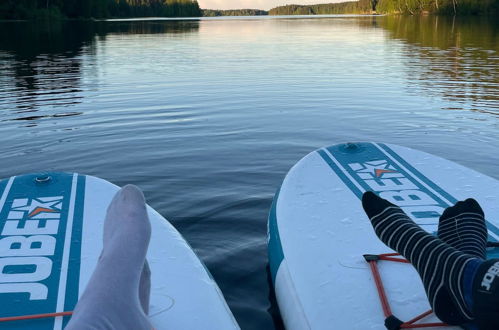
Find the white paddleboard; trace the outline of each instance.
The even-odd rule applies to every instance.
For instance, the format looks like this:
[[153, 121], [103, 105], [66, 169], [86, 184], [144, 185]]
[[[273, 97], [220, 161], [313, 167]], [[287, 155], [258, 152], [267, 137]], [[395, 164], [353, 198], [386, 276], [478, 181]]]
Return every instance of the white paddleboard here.
[[[499, 181], [447, 160], [422, 152], [394, 145], [370, 143], [357, 143], [331, 146], [314, 151], [298, 162], [288, 173], [275, 197], [269, 218], [269, 254], [272, 277], [277, 299], [285, 325], [288, 330], [325, 329], [386, 329], [384, 323], [385, 319], [370, 267], [363, 258], [363, 254], [380, 254], [393, 252], [377, 238], [367, 217], [362, 208], [360, 199], [364, 191], [371, 190], [399, 205], [423, 228], [432, 233], [436, 233], [439, 217], [444, 209], [457, 201], [472, 197], [478, 201], [485, 211], [490, 240], [495, 241], [499, 238]], [[403, 321], [407, 321], [430, 309], [420, 278], [411, 265], [379, 260], [378, 264], [393, 315]], [[440, 322], [433, 314], [421, 322]], [[496, 249], [489, 251], [489, 257], [498, 256]], [[450, 327], [444, 329], [459, 329]]]
[[[54, 313], [73, 310], [95, 267], [102, 248], [102, 231], [107, 207], [119, 187], [97, 177], [65, 173], [49, 173], [18, 176], [0, 181], [0, 318], [47, 313]], [[239, 329], [237, 324], [217, 285], [204, 266], [180, 234], [158, 213], [148, 206], [148, 212], [152, 227], [152, 234], [147, 257], [152, 272], [151, 279], [150, 319], [155, 329]], [[69, 320], [69, 316], [38, 319], [2, 322], [0, 329], [63, 329]]]

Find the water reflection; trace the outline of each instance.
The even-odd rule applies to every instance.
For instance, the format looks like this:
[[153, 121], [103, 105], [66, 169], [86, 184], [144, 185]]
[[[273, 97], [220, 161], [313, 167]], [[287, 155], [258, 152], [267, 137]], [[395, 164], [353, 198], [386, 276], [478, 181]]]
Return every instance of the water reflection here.
[[33, 112], [43, 105], [58, 107], [75, 104], [81, 101], [80, 86], [82, 59], [79, 55], [84, 47], [92, 41], [92, 33], [86, 24], [58, 22], [46, 22], [37, 24], [16, 22], [2, 24], [0, 31], [0, 60], [2, 64], [2, 91], [0, 95], [0, 106], [9, 110], [9, 105], [15, 104], [17, 112]]
[[389, 31], [390, 38], [406, 41], [404, 61], [410, 88], [415, 89], [424, 94], [434, 96], [440, 96], [452, 101], [457, 101], [462, 107], [446, 108], [450, 110], [456, 110], [469, 109], [499, 116], [499, 21], [487, 18], [469, 17], [456, 18], [431, 16], [423, 17], [405, 17], [389, 16], [380, 20], [380, 26]]
[[[6, 120], [21, 120], [30, 121], [48, 118], [78, 115], [82, 112], [64, 111], [65, 107], [81, 103], [87, 89], [82, 86], [82, 78], [89, 75], [97, 75], [96, 64], [96, 40], [104, 41], [108, 35], [117, 34], [172, 34], [198, 31], [198, 22], [149, 21], [145, 22], [101, 22], [55, 21], [53, 22], [4, 22], [0, 24], [0, 109], [11, 113]], [[40, 111], [44, 114], [26, 114]], [[36, 126], [35, 122], [28, 126]]]
[[146, 20], [144, 21], [122, 20], [117, 21], [99, 22], [95, 23], [100, 36], [104, 36], [111, 33], [134, 34], [180, 34], [193, 32], [197, 32], [199, 28], [199, 21], [194, 20], [182, 21]]
[[30, 116], [20, 117], [12, 119], [13, 120], [14, 120], [23, 121], [21, 120], [30, 121], [45, 118], [51, 118], [49, 117], [55, 118], [68, 117], [80, 115], [83, 113], [81, 112], [70, 112], [66, 113], [63, 113], [51, 115], [46, 115]]

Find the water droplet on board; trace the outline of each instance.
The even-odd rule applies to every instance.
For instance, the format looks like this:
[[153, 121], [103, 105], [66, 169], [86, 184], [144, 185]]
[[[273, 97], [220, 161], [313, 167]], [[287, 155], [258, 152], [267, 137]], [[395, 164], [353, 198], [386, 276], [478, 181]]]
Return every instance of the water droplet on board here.
[[340, 220], [340, 222], [344, 224], [351, 224], [354, 222], [350, 219], [352, 218], [347, 217]]

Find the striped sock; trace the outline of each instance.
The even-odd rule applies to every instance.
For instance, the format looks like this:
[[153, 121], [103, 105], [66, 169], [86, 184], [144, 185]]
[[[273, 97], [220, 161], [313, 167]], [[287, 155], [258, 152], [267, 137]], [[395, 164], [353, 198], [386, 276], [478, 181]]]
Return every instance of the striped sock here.
[[484, 217], [484, 213], [477, 201], [473, 199], [468, 199], [459, 202], [455, 205], [446, 209], [440, 218], [438, 229], [438, 237], [456, 249], [480, 259], [486, 260], [487, 230]]
[[[377, 235], [385, 244], [399, 253], [412, 263], [421, 277], [427, 296], [435, 314], [446, 323], [456, 325], [471, 321], [473, 317], [465, 302], [464, 294], [462, 286], [463, 271], [468, 263], [475, 258], [459, 251], [423, 230], [416, 224], [398, 207], [370, 192], [363, 194], [362, 202], [364, 209], [370, 220]], [[451, 314], [451, 319], [445, 319]]]
[[[438, 229], [438, 237], [446, 243], [458, 250], [482, 260], [486, 260], [487, 230], [483, 211], [478, 203], [473, 199], [468, 199], [465, 201], [460, 201], [453, 206], [446, 209], [440, 218]], [[465, 322], [460, 315], [455, 313], [455, 308], [448, 309], [440, 308], [439, 317], [450, 324], [459, 324]], [[444, 292], [444, 287], [434, 303], [439, 306], [453, 306], [450, 302], [452, 295], [448, 292]], [[471, 294], [466, 295], [466, 288], [471, 286], [463, 285], [465, 293], [465, 301], [470, 310], [472, 302]], [[462, 278], [466, 279], [466, 275]]]

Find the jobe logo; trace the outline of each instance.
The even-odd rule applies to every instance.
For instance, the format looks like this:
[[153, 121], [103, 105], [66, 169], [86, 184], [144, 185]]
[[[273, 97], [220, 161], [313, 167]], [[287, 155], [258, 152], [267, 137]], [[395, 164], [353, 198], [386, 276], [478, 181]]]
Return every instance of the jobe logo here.
[[399, 206], [409, 215], [411, 215], [420, 222], [431, 221], [439, 217], [447, 205], [439, 201], [426, 189], [418, 185], [418, 182], [412, 180], [398, 168], [391, 164], [385, 159], [380, 160], [376, 160], [359, 163], [353, 163], [349, 164], [350, 169], [358, 176], [359, 181], [363, 182], [373, 191], [379, 193], [380, 197], [384, 198]]
[[51, 258], [54, 254], [56, 246], [56, 236], [58, 232], [63, 199], [62, 195], [53, 197], [44, 197], [31, 199], [25, 198], [14, 199], [5, 221], [0, 221], [0, 293], [29, 293], [29, 300], [40, 300], [47, 299], [48, 293], [48, 287], [41, 282], [51, 275], [53, 267], [53, 262]]
[[499, 274], [499, 262], [496, 262], [490, 267], [485, 275], [482, 280], [481, 285], [485, 290], [490, 291], [492, 285], [494, 281]]

